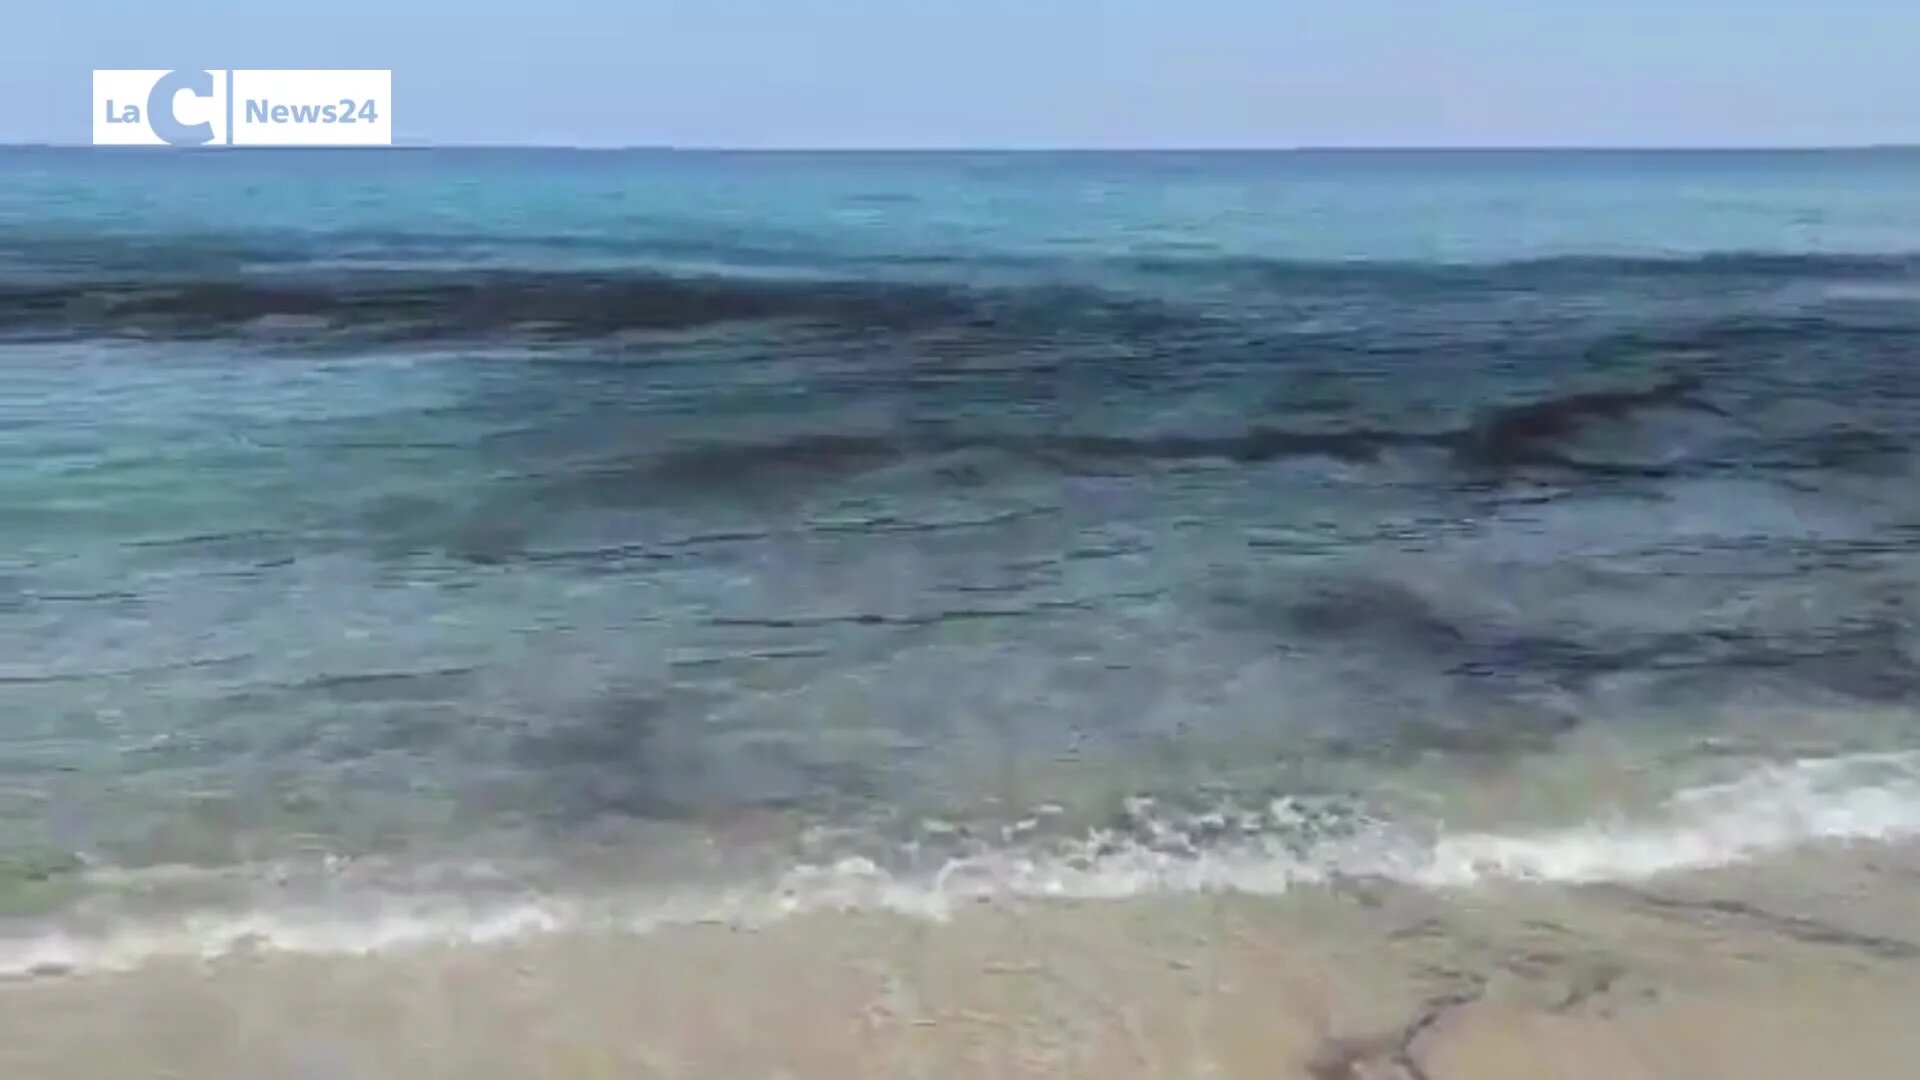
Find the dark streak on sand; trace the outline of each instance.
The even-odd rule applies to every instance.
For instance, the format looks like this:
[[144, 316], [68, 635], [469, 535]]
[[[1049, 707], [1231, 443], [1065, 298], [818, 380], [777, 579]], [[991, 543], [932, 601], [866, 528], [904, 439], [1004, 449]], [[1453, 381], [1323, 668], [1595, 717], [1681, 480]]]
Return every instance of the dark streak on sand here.
[[1813, 918], [1770, 911], [1743, 901], [1727, 899], [1693, 899], [1659, 894], [1622, 886], [1608, 890], [1631, 899], [1646, 910], [1669, 916], [1705, 915], [1711, 918], [1730, 918], [1793, 940], [1809, 944], [1856, 949], [1878, 959], [1902, 961], [1920, 959], [1920, 946], [1906, 940], [1856, 931]]
[[1396, 1070], [1403, 1080], [1432, 1080], [1417, 1056], [1417, 1043], [1450, 1014], [1479, 1000], [1485, 992], [1484, 982], [1477, 980], [1428, 1000], [1407, 1023], [1395, 1033], [1368, 1037], [1338, 1037], [1328, 1040], [1307, 1064], [1308, 1074], [1315, 1080], [1362, 1080], [1381, 1074], [1369, 1064], [1381, 1064]]

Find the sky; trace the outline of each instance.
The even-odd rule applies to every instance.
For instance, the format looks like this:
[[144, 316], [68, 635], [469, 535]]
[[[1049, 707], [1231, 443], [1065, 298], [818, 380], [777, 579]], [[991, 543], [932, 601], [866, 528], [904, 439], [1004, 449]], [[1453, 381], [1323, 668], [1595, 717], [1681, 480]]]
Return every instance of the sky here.
[[0, 142], [86, 142], [91, 68], [391, 67], [396, 135], [401, 141], [470, 144], [882, 147], [1746, 146], [1920, 143], [1920, 0], [1157, 0], [4, 0], [0, 10]]

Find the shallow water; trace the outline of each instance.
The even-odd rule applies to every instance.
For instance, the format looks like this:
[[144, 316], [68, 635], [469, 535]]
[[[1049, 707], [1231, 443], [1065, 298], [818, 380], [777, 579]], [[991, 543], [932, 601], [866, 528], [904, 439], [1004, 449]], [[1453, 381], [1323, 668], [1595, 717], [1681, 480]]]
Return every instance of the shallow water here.
[[319, 953], [855, 907], [938, 915], [973, 899], [1281, 891], [1356, 876], [1469, 892], [1496, 880], [1635, 881], [1920, 831], [1917, 492], [1920, 156], [1908, 154], [740, 155], [422, 152], [161, 155], [9, 150], [0, 177], [0, 901], [7, 972], [110, 968], [266, 946]]

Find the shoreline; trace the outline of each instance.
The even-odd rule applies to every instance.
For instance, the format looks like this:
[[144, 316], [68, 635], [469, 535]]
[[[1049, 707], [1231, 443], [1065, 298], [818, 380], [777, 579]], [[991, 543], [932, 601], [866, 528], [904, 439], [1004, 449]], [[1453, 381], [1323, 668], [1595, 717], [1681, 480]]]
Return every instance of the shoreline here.
[[48, 1078], [135, 1075], [356, 1077], [903, 1076], [1297, 1076], [1307, 1078], [1696, 1077], [1907, 1076], [1920, 1041], [1910, 1017], [1920, 978], [1920, 847], [1864, 845], [1814, 849], [1747, 866], [1615, 886], [1500, 885], [1448, 892], [1359, 879], [1268, 898], [1226, 893], [1100, 901], [974, 902], [943, 921], [877, 913], [813, 913], [761, 928], [694, 924], [643, 934], [585, 933], [347, 958], [260, 953], [207, 962], [165, 961], [125, 973], [53, 977], [0, 983], [0, 1073]]
[[[1665, 880], [1732, 879], [1754, 867], [1797, 865], [1825, 850], [1903, 850], [1920, 832], [1920, 758], [1907, 752], [1854, 754], [1761, 765], [1678, 790], [1640, 813], [1599, 812], [1573, 823], [1488, 831], [1421, 826], [1307, 801], [1279, 799], [1266, 806], [1183, 810], [1130, 799], [1124, 819], [1047, 834], [1038, 815], [1002, 832], [998, 843], [976, 839], [937, 849], [930, 834], [887, 848], [817, 848], [804, 856], [772, 846], [733, 849], [739, 873], [724, 874], [711, 837], [685, 836], [676, 856], [639, 833], [573, 861], [412, 863], [383, 859], [97, 871], [97, 880], [75, 879], [67, 910], [9, 920], [0, 931], [0, 980], [136, 971], [158, 965], [271, 955], [324, 959], [474, 947], [509, 947], [543, 938], [668, 935], [714, 924], [773, 931], [786, 922], [836, 914], [944, 920], [974, 910], [1079, 902], [1170, 904], [1212, 896], [1259, 897], [1285, 905], [1297, 893], [1397, 890], [1453, 898], [1632, 888]], [[742, 835], [782, 836], [769, 820]]]

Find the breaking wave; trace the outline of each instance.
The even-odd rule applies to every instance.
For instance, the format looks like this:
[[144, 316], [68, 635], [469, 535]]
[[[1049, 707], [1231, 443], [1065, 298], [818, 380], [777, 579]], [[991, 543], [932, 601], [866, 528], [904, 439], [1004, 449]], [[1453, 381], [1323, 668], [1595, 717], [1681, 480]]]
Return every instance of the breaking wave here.
[[938, 919], [976, 903], [1065, 899], [1088, 901], [1209, 892], [1278, 895], [1299, 887], [1373, 878], [1425, 889], [1462, 890], [1503, 883], [1585, 884], [1631, 881], [1743, 863], [1811, 844], [1893, 842], [1920, 835], [1920, 751], [1815, 759], [1762, 767], [1730, 782], [1681, 790], [1651, 815], [1607, 817], [1572, 826], [1508, 832], [1454, 832], [1327, 813], [1320, 807], [1285, 799], [1257, 808], [1174, 815], [1136, 799], [1120, 824], [1058, 841], [1020, 840], [1017, 826], [1002, 841], [952, 858], [927, 871], [893, 871], [864, 856], [799, 865], [774, 881], [726, 889], [617, 896], [527, 895], [481, 901], [452, 894], [369, 893], [356, 901], [194, 914], [161, 920], [128, 920], [107, 928], [47, 930], [0, 941], [0, 975], [14, 977], [125, 969], [160, 960], [207, 960], [254, 952], [358, 956], [398, 949], [484, 945], [532, 936], [573, 932], [642, 933], [693, 924], [761, 925], [796, 915], [827, 911], [870, 911]]

